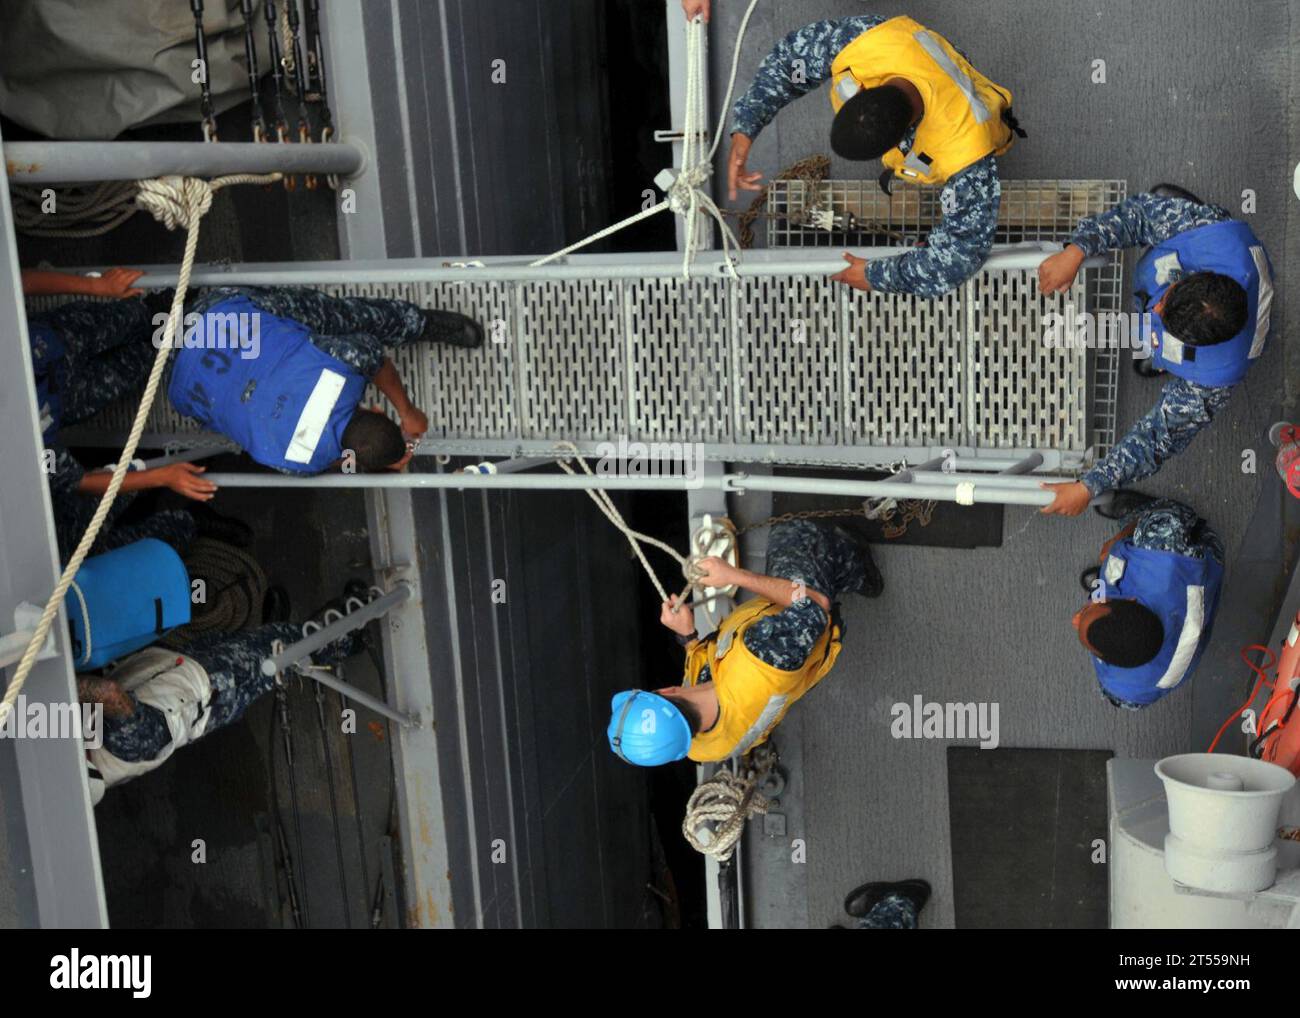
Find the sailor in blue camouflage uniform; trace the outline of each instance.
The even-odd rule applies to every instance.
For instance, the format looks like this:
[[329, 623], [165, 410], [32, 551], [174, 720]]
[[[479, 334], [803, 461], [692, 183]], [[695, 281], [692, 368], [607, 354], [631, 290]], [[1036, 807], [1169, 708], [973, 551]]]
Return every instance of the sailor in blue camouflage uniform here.
[[1219, 206], [1205, 203], [1178, 187], [1167, 184], [1129, 198], [1107, 212], [1081, 220], [1067, 248], [1039, 266], [1040, 287], [1045, 294], [1068, 289], [1085, 258], [1127, 247], [1147, 247], [1135, 275], [1135, 311], [1150, 314], [1153, 350], [1138, 349], [1134, 363], [1140, 374], [1170, 373], [1157, 404], [1128, 430], [1108, 454], [1075, 482], [1043, 485], [1056, 497], [1042, 512], [1073, 516], [1083, 512], [1090, 500], [1104, 492], [1122, 489], [1157, 472], [1166, 461], [1182, 452], [1226, 405], [1233, 388], [1262, 351], [1268, 335], [1272, 285], [1267, 254], [1250, 229]]
[[[801, 581], [806, 587], [823, 593], [835, 604], [845, 593], [858, 593], [868, 597], [877, 597], [883, 588], [883, 580], [868, 554], [840, 528], [809, 520], [795, 520], [772, 526], [767, 549], [765, 571], [767, 575]], [[779, 613], [759, 620], [745, 630], [743, 637], [747, 649], [762, 661], [782, 671], [795, 671], [803, 666], [829, 622], [828, 613], [810, 596], [794, 602]], [[707, 664], [699, 681], [710, 680]], [[689, 638], [679, 637], [679, 642], [689, 642]], [[840, 619], [841, 638], [845, 630]]]
[[797, 520], [773, 526], [768, 545], [765, 575], [739, 568], [714, 555], [693, 560], [693, 574], [702, 588], [738, 587], [757, 596], [736, 606], [707, 638], [697, 637], [692, 612], [680, 610], [675, 595], [661, 605], [660, 623], [673, 632], [685, 650], [682, 683], [653, 690], [626, 690], [613, 695], [607, 733], [612, 751], [625, 762], [639, 766], [658, 766], [688, 757], [699, 762], [738, 758], [764, 742], [793, 705], [832, 670], [843, 641], [844, 630], [837, 603], [846, 592], [878, 597], [884, 584], [866, 543], [822, 521]]
[[[845, 593], [858, 593], [868, 597], [877, 596], [884, 587], [880, 574], [863, 549], [840, 528], [809, 520], [796, 520], [774, 526], [769, 537], [765, 569], [767, 575], [800, 579], [807, 587], [824, 593], [834, 605]], [[802, 666], [827, 625], [828, 615], [813, 598], [804, 598], [795, 602], [778, 614], [758, 621], [746, 629], [744, 638], [747, 648], [763, 661], [784, 671], [792, 671]], [[840, 620], [841, 638], [846, 629]]]
[[861, 929], [917, 929], [919, 915], [931, 895], [931, 885], [921, 878], [894, 882], [871, 882], [856, 888], [847, 895], [844, 904], [845, 912], [856, 921], [851, 926], [838, 928]]
[[[304, 638], [301, 625], [291, 623], [274, 623], [236, 633], [218, 632], [203, 635], [184, 648], [183, 654], [205, 669], [211, 686], [210, 715], [203, 735], [238, 721], [252, 704], [275, 686], [275, 677], [262, 675], [261, 661], [272, 654], [276, 640], [286, 647]], [[78, 677], [82, 700], [104, 703], [103, 746], [113, 756], [130, 763], [155, 760], [173, 738], [161, 710], [139, 701], [134, 693], [117, 688], [110, 678]], [[363, 649], [364, 629], [357, 629], [311, 655], [312, 663], [324, 667], [344, 660]]]
[[[1224, 547], [1218, 534], [1193, 508], [1170, 498], [1152, 498], [1126, 490], [1105, 510], [1108, 517], [1122, 520], [1124, 526], [1101, 548], [1100, 565], [1085, 572], [1082, 579], [1091, 601], [1072, 619], [1081, 642], [1093, 657], [1100, 693], [1105, 700], [1117, 708], [1141, 711], [1191, 676], [1209, 637], [1223, 573]], [[1114, 618], [1116, 608], [1126, 609], [1125, 618]], [[1098, 621], [1111, 613], [1106, 629]]]
[[387, 355], [384, 347], [399, 347], [420, 338], [425, 326], [425, 313], [415, 304], [399, 299], [332, 295], [307, 287], [230, 287], [207, 288], [187, 306], [187, 313], [201, 314], [232, 296], [245, 294], [260, 308], [272, 314], [304, 324], [313, 332], [312, 343], [369, 379], [377, 374]]
[[[28, 316], [29, 342], [47, 460], [47, 474], [61, 562], [67, 562], [96, 510], [110, 477], [103, 471], [88, 472], [59, 439], [62, 426], [83, 423], [121, 399], [140, 395], [158, 350], [153, 343], [154, 315], [165, 308], [165, 302], [153, 297], [141, 298], [133, 285], [141, 272], [115, 268], [96, 278], [56, 272], [24, 271], [23, 292], [34, 295], [66, 294], [118, 298], [112, 300], [74, 301]], [[164, 486], [195, 499], [206, 500], [215, 489], [191, 463], [130, 472], [90, 552], [98, 554], [147, 537], [162, 539], [183, 555], [195, 537], [195, 519], [183, 509], [167, 510], [122, 527], [118, 522], [133, 501], [135, 491]]]
[[[429, 420], [411, 401], [387, 349], [421, 340], [465, 348], [481, 347], [485, 335], [480, 323], [454, 312], [421, 308], [404, 300], [353, 296], [335, 297], [308, 287], [219, 287], [202, 292], [187, 309], [185, 333], [168, 369], [167, 392], [175, 409], [231, 439], [259, 463], [285, 473], [312, 474], [340, 466], [349, 453], [354, 457], [353, 470], [402, 469], [409, 460], [413, 443], [426, 433]], [[367, 383], [373, 383], [397, 411], [398, 421], [393, 423], [382, 410], [362, 405]]]
[[[751, 86], [734, 104], [732, 145], [728, 165], [729, 194], [734, 201], [737, 189], [758, 191], [761, 174], [746, 169], [751, 142], [785, 105], [829, 81], [836, 114], [831, 136], [832, 147], [843, 157], [857, 160], [880, 158], [899, 180], [944, 185], [939, 200], [944, 215], [925, 243], [899, 256], [868, 261], [845, 253], [848, 267], [833, 278], [854, 288], [937, 298], [972, 278], [989, 255], [994, 239], [1001, 193], [996, 156], [1009, 149], [1014, 134], [1022, 134], [1010, 113], [1010, 94], [978, 74], [946, 40], [909, 19], [864, 15], [815, 22], [786, 35], [763, 61]], [[927, 112], [916, 82], [932, 97], [934, 109]], [[879, 97], [885, 109], [855, 110]], [[971, 116], [972, 103], [990, 107]]]

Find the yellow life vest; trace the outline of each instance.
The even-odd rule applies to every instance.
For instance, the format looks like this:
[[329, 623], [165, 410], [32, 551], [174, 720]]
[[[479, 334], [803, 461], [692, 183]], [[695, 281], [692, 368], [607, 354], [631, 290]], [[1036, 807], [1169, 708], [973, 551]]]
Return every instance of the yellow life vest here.
[[829, 673], [842, 647], [840, 627], [833, 621], [829, 622], [802, 667], [794, 671], [781, 671], [758, 658], [745, 646], [743, 636], [748, 627], [764, 617], [780, 613], [782, 607], [759, 597], [742, 605], [724, 621], [716, 633], [692, 645], [688, 651], [683, 685], [695, 686], [707, 664], [720, 705], [719, 719], [709, 731], [694, 735], [687, 755], [695, 761], [716, 761], [739, 755], [764, 741], [794, 703]]
[[1007, 152], [1016, 136], [1003, 114], [1012, 107], [1012, 94], [979, 73], [947, 40], [908, 17], [892, 18], [854, 38], [837, 56], [832, 64], [831, 103], [836, 112], [859, 90], [882, 86], [889, 78], [905, 78], [919, 90], [925, 107], [909, 154], [894, 147], [882, 157], [883, 164], [904, 180], [936, 185], [988, 155]]

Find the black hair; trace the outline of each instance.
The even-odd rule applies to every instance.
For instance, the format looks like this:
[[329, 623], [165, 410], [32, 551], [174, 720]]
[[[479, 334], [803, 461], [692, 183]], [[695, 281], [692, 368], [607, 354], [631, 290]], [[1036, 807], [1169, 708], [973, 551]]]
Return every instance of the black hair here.
[[912, 121], [913, 113], [908, 96], [901, 88], [891, 85], [884, 85], [860, 91], [844, 103], [833, 119], [830, 140], [833, 151], [842, 158], [861, 161], [877, 159], [900, 143]]
[[364, 472], [374, 472], [388, 468], [400, 461], [406, 454], [406, 443], [399, 426], [383, 414], [358, 407], [343, 431], [342, 443], [345, 450], [351, 450], [355, 456], [357, 467]]
[[684, 697], [669, 696], [665, 697], [676, 706], [686, 720], [692, 736], [698, 735], [702, 727], [702, 717], [695, 703]]
[[1218, 273], [1203, 271], [1190, 274], [1169, 289], [1161, 317], [1165, 328], [1174, 336], [1191, 346], [1209, 346], [1228, 340], [1240, 333], [1247, 323], [1249, 297], [1246, 291], [1237, 281]]
[[1109, 611], [1093, 620], [1087, 627], [1085, 635], [1089, 644], [1103, 661], [1116, 667], [1133, 668], [1143, 665], [1155, 658], [1164, 642], [1164, 627], [1158, 616], [1148, 608], [1134, 600], [1106, 601]]

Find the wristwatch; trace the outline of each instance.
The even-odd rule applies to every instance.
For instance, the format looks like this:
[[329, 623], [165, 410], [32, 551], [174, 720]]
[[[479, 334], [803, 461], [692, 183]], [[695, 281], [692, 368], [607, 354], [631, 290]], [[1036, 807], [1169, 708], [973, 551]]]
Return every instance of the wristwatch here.
[[696, 633], [693, 629], [690, 634], [685, 635], [678, 633], [674, 633], [676, 641], [684, 648], [688, 646], [697, 639]]

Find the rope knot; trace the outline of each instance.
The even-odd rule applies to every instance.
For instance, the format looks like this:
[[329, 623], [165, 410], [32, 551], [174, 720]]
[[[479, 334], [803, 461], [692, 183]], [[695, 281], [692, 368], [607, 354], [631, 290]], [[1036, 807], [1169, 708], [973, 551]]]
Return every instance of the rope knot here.
[[196, 226], [212, 205], [213, 189], [207, 181], [192, 177], [169, 176], [156, 179], [140, 181], [136, 204], [148, 211], [169, 230], [181, 228], [188, 230]]

